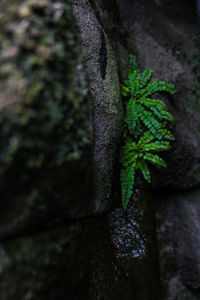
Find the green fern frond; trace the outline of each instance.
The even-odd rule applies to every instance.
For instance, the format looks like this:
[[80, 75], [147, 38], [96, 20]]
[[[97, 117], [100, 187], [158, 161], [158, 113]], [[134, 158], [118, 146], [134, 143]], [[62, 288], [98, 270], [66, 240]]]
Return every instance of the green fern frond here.
[[121, 163], [123, 167], [127, 167], [131, 165], [133, 163], [137, 161], [138, 155], [136, 152], [132, 151], [133, 152], [130, 152], [127, 154], [124, 152], [121, 157]]
[[127, 96], [127, 95], [129, 92], [129, 88], [127, 86], [123, 85], [122, 86], [122, 94], [123, 96]]
[[139, 162], [138, 160], [136, 167], [139, 168], [144, 178], [150, 183], [151, 179], [149, 170], [147, 164], [144, 160], [140, 160]]
[[141, 90], [140, 95], [144, 97], [148, 97], [157, 92], [167, 92], [173, 95], [176, 91], [174, 85], [170, 83], [168, 83], [164, 81], [155, 81], [155, 82], [148, 84], [145, 88]]
[[121, 151], [121, 156], [120, 158], [122, 166], [121, 174], [122, 194], [122, 198], [123, 206], [125, 209], [132, 195], [133, 191], [133, 187], [135, 176], [135, 170], [139, 168], [144, 178], [144, 179], [150, 182], [150, 173], [146, 161], [158, 166], [158, 167], [162, 166], [166, 166], [164, 160], [156, 154], [150, 152], [157, 152], [167, 150], [169, 149], [170, 145], [168, 141], [160, 141], [156, 140], [154, 136], [150, 132], [146, 132], [140, 139], [138, 143], [132, 142], [129, 138], [126, 142]]
[[164, 138], [168, 140], [174, 140], [174, 136], [173, 135], [168, 129], [164, 128], [162, 128], [161, 131]]
[[[136, 102], [134, 99], [135, 98], [131, 98], [127, 104], [126, 109], [126, 117], [125, 121], [127, 125], [130, 132], [130, 133], [134, 133], [134, 130], [136, 126], [137, 122], [139, 116]], [[130, 112], [132, 113], [129, 113]]]
[[152, 71], [150, 70], [145, 70], [142, 75], [141, 75], [139, 80], [140, 82], [140, 86], [141, 90], [145, 85], [146, 87], [147, 82], [150, 80], [152, 73]]
[[122, 203], [125, 210], [133, 193], [133, 189], [135, 180], [136, 172], [139, 169], [142, 175], [147, 182], [151, 181], [150, 172], [148, 168], [148, 163], [153, 164], [158, 167], [166, 167], [166, 163], [161, 157], [157, 155], [157, 152], [169, 150], [170, 148], [170, 141], [174, 140], [174, 136], [166, 127], [167, 122], [173, 122], [173, 117], [167, 110], [166, 104], [162, 101], [158, 99], [151, 99], [151, 95], [158, 92], [166, 92], [172, 95], [176, 92], [174, 85], [163, 81], [157, 81], [149, 83], [152, 73], [150, 70], [146, 70], [141, 74], [137, 71], [136, 57], [130, 54], [130, 59], [128, 79], [123, 81], [122, 88], [122, 95], [129, 96], [129, 101], [126, 97], [125, 121], [126, 127], [124, 134], [125, 143], [121, 150], [120, 157], [120, 161], [122, 166], [121, 175]]
[[[121, 157], [121, 163], [123, 167], [121, 171], [122, 196], [123, 207], [126, 208], [128, 202], [132, 195], [135, 176], [135, 169], [139, 168], [145, 179], [150, 183], [150, 173], [147, 165], [146, 160], [158, 166], [166, 166], [165, 161], [156, 154], [149, 153], [149, 151], [159, 151], [168, 149], [168, 142], [156, 142], [148, 144], [149, 149], [144, 147], [141, 148], [141, 142], [139, 148], [137, 143], [131, 142], [133, 143], [127, 142], [126, 145], [122, 148]], [[148, 140], [142, 139], [146, 141]]]
[[150, 131], [146, 131], [143, 135], [144, 136], [141, 136], [137, 144], [139, 145], [137, 146], [141, 147], [141, 145], [143, 145], [148, 144], [148, 143], [153, 141], [155, 138], [154, 134], [153, 136], [152, 133]]
[[142, 125], [140, 120], [138, 118], [136, 125], [135, 132], [134, 130], [134, 135], [136, 139], [140, 136], [142, 136], [140, 135], [144, 132], [143, 131]]
[[171, 122], [174, 120], [173, 116], [168, 112], [160, 107], [161, 106], [156, 106], [158, 107], [151, 105], [152, 104], [145, 102], [147, 101], [143, 101], [142, 104], [152, 111], [157, 118], [161, 120], [164, 119]]
[[154, 114], [149, 111], [145, 110], [142, 105], [137, 105], [137, 111], [139, 112], [139, 116], [141, 120], [145, 126], [153, 135], [159, 139], [162, 139], [162, 132], [161, 130], [163, 126], [154, 116]]
[[131, 75], [136, 71], [137, 71], [136, 56], [132, 55], [129, 55], [130, 58], [129, 63], [129, 70], [128, 79], [130, 75]]
[[163, 125], [159, 124], [164, 120], [169, 121], [173, 121], [173, 117], [166, 109], [166, 105], [160, 100], [152, 99], [147, 97], [158, 90], [163, 91], [168, 91], [174, 94], [174, 86], [165, 82], [160, 81], [152, 83], [148, 85], [143, 89], [140, 88], [147, 83], [152, 73], [147, 69], [145, 73], [144, 71], [141, 77], [139, 74], [137, 79], [135, 79], [137, 71], [134, 71], [133, 77], [129, 76], [132, 80], [125, 80], [124, 83], [125, 85], [122, 86], [122, 94], [126, 96], [130, 93], [131, 97], [126, 106], [126, 118], [125, 122], [127, 123], [130, 134], [134, 134], [137, 126], [137, 119], [141, 120], [144, 125], [156, 136], [162, 139], [162, 131]]
[[140, 139], [137, 143], [132, 141], [129, 139], [128, 138], [121, 150], [121, 162], [123, 166], [125, 164], [123, 163], [131, 158], [129, 157], [133, 157], [129, 154], [133, 153], [136, 157], [140, 155], [142, 153], [143, 156], [145, 152], [153, 151], [153, 152], [157, 151], [156, 152], [168, 150], [170, 149], [170, 142], [168, 141], [161, 140], [161, 141], [156, 139], [154, 135], [152, 135], [148, 130]]
[[135, 176], [135, 172], [136, 162], [130, 166], [125, 169], [122, 169], [121, 172], [121, 178], [122, 196], [122, 203], [125, 210], [126, 208], [128, 203], [132, 195], [133, 191], [134, 182]]
[[153, 164], [158, 165], [156, 166], [161, 166], [166, 167], [166, 164], [164, 160], [156, 154], [146, 153], [145, 154], [143, 157], [144, 160], [148, 160], [149, 161]]
[[160, 109], [166, 110], [167, 108], [166, 104], [162, 101], [158, 99], [145, 98], [141, 98], [137, 100], [139, 103], [143, 103], [143, 104], [145, 103], [150, 105], [148, 106], [160, 107]]
[[161, 130], [163, 126], [156, 118], [156, 116], [154, 116], [153, 112], [146, 110], [145, 109], [142, 105], [138, 104], [134, 98], [131, 98], [126, 107], [126, 117], [125, 121], [129, 130], [130, 134], [134, 134], [137, 124], [138, 119], [142, 120], [141, 121], [150, 132], [161, 139], [162, 137], [162, 132]]
[[170, 143], [167, 141], [155, 141], [155, 142], [144, 145], [142, 145], [143, 151], [160, 151], [169, 150], [170, 148]]

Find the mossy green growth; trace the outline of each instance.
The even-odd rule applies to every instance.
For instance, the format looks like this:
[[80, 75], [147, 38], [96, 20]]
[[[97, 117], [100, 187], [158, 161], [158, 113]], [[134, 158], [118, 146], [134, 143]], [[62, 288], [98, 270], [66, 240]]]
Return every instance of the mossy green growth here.
[[[83, 164], [85, 171], [92, 145], [92, 133], [90, 115], [90, 97], [88, 91], [87, 77], [83, 63], [81, 44], [78, 28], [74, 19], [72, 11], [72, 1], [31, 1], [9, 0], [2, 4], [3, 16], [0, 21], [1, 28], [0, 39], [2, 46], [0, 53], [0, 74], [2, 79], [0, 85], [2, 92], [0, 96], [1, 109], [0, 130], [1, 147], [0, 154], [0, 176], [1, 180], [0, 187], [1, 194], [3, 199], [13, 199], [18, 196], [28, 199], [34, 190], [38, 196], [42, 194], [45, 199], [49, 199], [49, 194], [52, 198], [63, 199], [66, 194], [65, 187], [72, 175], [76, 176]], [[5, 111], [1, 108], [5, 102]]]
[[121, 172], [122, 203], [125, 210], [133, 192], [133, 188], [138, 169], [140, 170], [144, 178], [150, 183], [150, 172], [148, 168], [148, 161], [158, 167], [166, 167], [166, 164], [162, 158], [155, 153], [170, 149], [170, 143], [169, 141], [174, 139], [173, 135], [166, 127], [168, 122], [173, 122], [173, 117], [167, 110], [167, 108], [163, 101], [159, 99], [152, 99], [151, 96], [157, 92], [167, 92], [173, 95], [176, 91], [173, 84], [162, 81], [155, 81], [151, 83], [148, 83], [151, 78], [152, 71], [146, 70], [141, 74], [138, 72], [136, 62], [136, 57], [131, 54], [129, 68], [128, 79], [123, 81], [122, 89], [122, 93], [125, 97], [125, 120], [124, 145], [121, 150], [121, 163], [122, 167]]

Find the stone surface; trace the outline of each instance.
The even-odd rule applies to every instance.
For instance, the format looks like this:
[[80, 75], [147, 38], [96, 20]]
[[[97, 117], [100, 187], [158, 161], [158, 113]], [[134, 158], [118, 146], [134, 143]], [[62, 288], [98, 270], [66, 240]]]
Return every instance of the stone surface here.
[[[87, 76], [83, 63], [81, 46], [78, 29], [72, 13], [71, 0], [67, 3], [50, 1], [28, 1], [4, 1], [1, 5], [1, 35], [2, 47], [0, 53], [1, 95], [0, 93], [1, 115], [0, 133], [2, 145], [0, 155], [1, 168], [0, 173], [0, 190], [1, 194], [0, 211], [0, 237], [15, 234], [25, 229], [32, 230], [36, 227], [42, 227], [55, 222], [60, 222], [69, 217], [77, 217], [93, 211], [94, 198], [89, 197], [92, 193], [92, 184], [90, 185], [92, 147], [93, 139], [93, 124], [91, 98], [89, 94]], [[76, 206], [71, 204], [76, 202]]]
[[108, 218], [109, 222], [109, 227], [110, 237], [113, 247], [115, 256], [119, 264], [126, 272], [129, 284], [132, 288], [134, 292], [134, 299], [143, 300], [161, 300], [161, 292], [159, 268], [156, 239], [155, 232], [154, 213], [151, 200], [147, 194], [136, 191], [126, 210], [121, 207], [117, 208], [110, 213]]
[[[197, 26], [197, 21], [195, 24], [195, 11], [194, 6], [185, 1], [181, 8], [179, 2], [165, 1], [133, 1], [127, 0], [118, 2], [121, 20], [127, 25], [127, 37], [129, 40], [129, 52], [137, 55], [137, 60], [140, 70], [149, 69], [153, 71], [152, 76], [152, 80], [165, 80], [174, 84], [178, 91], [172, 96], [164, 95], [160, 94], [155, 96], [160, 98], [165, 101], [170, 112], [174, 115], [175, 121], [170, 126], [175, 138], [171, 151], [162, 155], [167, 162], [168, 167], [160, 170], [152, 168], [153, 179], [152, 183], [152, 187], [166, 188], [189, 188], [200, 182], [199, 172], [200, 168], [199, 162], [200, 156], [199, 123], [199, 99], [192, 89], [199, 76], [192, 68], [191, 62], [199, 51], [199, 46], [197, 41], [199, 34]], [[173, 14], [168, 13], [172, 7]]]
[[[0, 137], [1, 141], [0, 158], [0, 242], [0, 300], [52, 299], [123, 300], [136, 299], [153, 300], [200, 299], [200, 256], [199, 190], [182, 191], [193, 187], [200, 182], [199, 114], [200, 110], [200, 63], [197, 21], [194, 4], [187, 1], [110, 0], [71, 1], [35, 0], [3, 0], [0, 4], [0, 44]], [[111, 230], [105, 217], [96, 216], [108, 212], [114, 201], [114, 196], [119, 197], [119, 171], [118, 158], [122, 127], [123, 111], [120, 99], [120, 83], [127, 75], [129, 53], [136, 54], [140, 70], [150, 68], [153, 72], [153, 80], [166, 80], [174, 83], [178, 91], [173, 97], [158, 94], [167, 104], [176, 121], [171, 127], [175, 137], [172, 150], [163, 156], [169, 167], [165, 169], [151, 169], [153, 181], [150, 187], [158, 191], [151, 201], [143, 199], [147, 215], [156, 209], [156, 225], [152, 216], [149, 221], [146, 214], [141, 224], [150, 235], [144, 239], [135, 219], [135, 208], [122, 213], [119, 208], [112, 213]], [[159, 257], [158, 262], [155, 235], [156, 226]], [[138, 259], [133, 256], [138, 251], [143, 254]], [[172, 192], [167, 195], [167, 188]]]
[[94, 158], [95, 190], [97, 194], [96, 205], [97, 211], [104, 210], [104, 207], [108, 206], [112, 188], [111, 184], [113, 180], [112, 171], [116, 162], [116, 152], [119, 148], [119, 144], [122, 131], [121, 131], [123, 123], [122, 105], [120, 99], [120, 90], [117, 66], [111, 44], [103, 28], [99, 22], [92, 8], [87, 5], [84, 0], [73, 2], [73, 10], [80, 28], [85, 62], [87, 66], [88, 75], [90, 80], [90, 86], [92, 95], [95, 100], [94, 103], [94, 136], [95, 140], [94, 151]]
[[178, 299], [200, 299], [200, 233], [200, 189], [195, 189], [197, 190], [179, 193], [167, 194], [163, 195], [159, 194], [154, 196], [154, 201], [156, 209], [157, 229], [157, 233], [160, 257], [160, 266], [161, 278], [163, 285], [163, 299], [173, 300]]
[[0, 210], [0, 237], [17, 234], [21, 232], [51, 226], [55, 223], [60, 223], [67, 219], [75, 219], [90, 215], [100, 214], [108, 210], [112, 202], [112, 186], [114, 170], [120, 140], [122, 124], [122, 108], [120, 102], [118, 71], [110, 42], [87, 1], [73, 2], [76, 7], [76, 20], [72, 11], [72, 1], [33, 0], [1, 2], [1, 27], [0, 40], [2, 44], [0, 52], [0, 74], [1, 78], [0, 89], [0, 136], [2, 145], [0, 152], [0, 191], [1, 195]]
[[128, 283], [127, 277], [125, 271], [117, 264], [112, 249], [109, 244], [109, 237], [105, 230], [106, 218], [97, 218], [96, 220], [92, 219], [65, 225], [65, 227], [60, 227], [33, 235], [31, 237], [27, 236], [6, 241], [1, 243], [0, 248], [0, 300], [32, 300], [36, 299], [41, 300], [67, 299], [74, 300], [90, 300], [99, 299], [112, 300], [133, 299], [134, 295], [132, 290]]
[[160, 257], [160, 268], [162, 291], [161, 299], [190, 299], [200, 299], [199, 238], [200, 231], [199, 214], [199, 191], [193, 188], [200, 183], [199, 168], [200, 155], [199, 122], [200, 111], [199, 106], [200, 67], [199, 60], [199, 30], [197, 24], [197, 15], [195, 11], [195, 4], [187, 1], [182, 2], [169, 0], [163, 1], [123, 1], [117, 0], [121, 21], [127, 25], [127, 37], [129, 41], [129, 52], [135, 54], [141, 71], [148, 69], [152, 70], [153, 80], [164, 80], [174, 83], [178, 91], [173, 97], [160, 94], [156, 96], [164, 100], [170, 111], [175, 117], [175, 121], [170, 128], [173, 132], [175, 137], [171, 151], [163, 155], [168, 167], [164, 169], [151, 168], [152, 178], [151, 186], [157, 195], [152, 196], [152, 203], [155, 207], [157, 227], [158, 249]]

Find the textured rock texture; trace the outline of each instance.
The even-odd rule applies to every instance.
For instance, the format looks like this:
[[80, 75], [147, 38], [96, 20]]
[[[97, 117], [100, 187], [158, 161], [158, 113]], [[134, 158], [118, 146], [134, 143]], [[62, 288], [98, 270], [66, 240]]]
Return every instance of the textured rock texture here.
[[176, 138], [171, 151], [162, 157], [167, 161], [168, 168], [161, 170], [151, 169], [153, 177], [151, 187], [157, 192], [152, 197], [152, 203], [155, 207], [158, 245], [162, 291], [161, 299], [171, 300], [180, 299], [200, 299], [199, 254], [199, 237], [200, 233], [199, 214], [200, 199], [198, 190], [194, 190], [195, 185], [199, 184], [200, 179], [199, 172], [200, 153], [199, 124], [199, 85], [200, 72], [199, 63], [199, 31], [195, 4], [184, 0], [180, 6], [180, 1], [122, 1], [118, 1], [121, 20], [127, 24], [127, 37], [129, 41], [129, 52], [136, 54], [141, 70], [148, 69], [153, 70], [153, 80], [166, 80], [174, 83], [178, 91], [172, 98], [165, 95], [157, 95], [165, 101], [176, 120], [171, 128]]
[[95, 100], [94, 103], [94, 137], [95, 141], [94, 150], [94, 164], [95, 184], [95, 191], [97, 192], [96, 207], [97, 211], [103, 209], [108, 206], [111, 193], [112, 172], [116, 162], [114, 154], [115, 154], [120, 140], [121, 132], [119, 124], [123, 125], [122, 118], [122, 106], [120, 100], [120, 94], [118, 72], [116, 63], [111, 44], [103, 28], [99, 22], [92, 8], [88, 9], [88, 5], [84, 1], [74, 1], [73, 3], [74, 13], [80, 28], [85, 61], [87, 66], [88, 74], [90, 81], [91, 94]]
[[[1, 143], [0, 155], [0, 299], [5, 300], [52, 300], [56, 299], [119, 300], [155, 300], [200, 299], [199, 214], [199, 190], [194, 188], [200, 181], [200, 141], [199, 136], [200, 88], [200, 56], [199, 31], [195, 3], [187, 1], [157, 0], [113, 0], [109, 1], [97, 0], [58, 0], [3, 0], [0, 4], [0, 136]], [[121, 218], [129, 231], [136, 226], [142, 237], [144, 232], [149, 233], [145, 237], [148, 253], [140, 259], [127, 254], [127, 248], [123, 249], [126, 256], [119, 260], [114, 257], [114, 243], [111, 247], [107, 219], [99, 215], [109, 212], [119, 190], [119, 149], [123, 124], [123, 111], [120, 96], [120, 83], [127, 75], [129, 53], [136, 54], [140, 70], [149, 69], [153, 70], [153, 80], [166, 80], [174, 83], [178, 91], [173, 97], [158, 94], [167, 104], [175, 119], [171, 127], [175, 137], [172, 150], [163, 156], [169, 167], [165, 169], [151, 169], [153, 181], [148, 191], [155, 192], [152, 200], [143, 199], [144, 206], [137, 220], [144, 220], [141, 229], [136, 220], [129, 221], [131, 209]], [[127, 239], [124, 244], [133, 250], [140, 249], [142, 239], [137, 237], [131, 244]], [[123, 230], [118, 230], [120, 237], [127, 237]], [[112, 228], [119, 228], [116, 221]], [[154, 220], [152, 213], [153, 208], [156, 216]]]
[[118, 68], [111, 42], [93, 9], [87, 1], [69, 1], [35, 0], [13, 1], [1, 1], [0, 8], [0, 46], [0, 137], [1, 141], [0, 158], [0, 242], [0, 300], [55, 299], [116, 299], [133, 299], [133, 291], [128, 284], [126, 273], [116, 264], [105, 226], [105, 218], [94, 218], [78, 221], [81, 218], [98, 215], [108, 211], [113, 201], [113, 182], [122, 128], [123, 111], [120, 99], [120, 84], [118, 76]]
[[2, 242], [0, 248], [0, 298], [3, 300], [19, 300], [36, 299], [41, 300], [68, 299], [72, 300], [87, 299], [103, 299], [107, 300], [114, 299], [125, 299], [129, 300], [133, 299], [133, 292], [129, 285], [125, 271], [116, 262], [113, 254], [112, 249], [109, 245], [109, 238], [104, 228], [105, 218], [99, 218], [76, 223], [55, 229], [46, 231], [32, 236], [14, 239], [6, 242]]
[[107, 211], [111, 204], [113, 173], [120, 140], [122, 121], [122, 109], [120, 101], [118, 72], [111, 45], [89, 4], [83, 1], [74, 1], [76, 20], [72, 11], [72, 1], [28, 0], [26, 1], [3, 1], [1, 5], [1, 29], [0, 74], [1, 78], [0, 109], [1, 120], [0, 125], [1, 148], [0, 153], [0, 190], [1, 194], [0, 211], [0, 237], [16, 234], [20, 232], [59, 223], [67, 219], [75, 219], [86, 216], [98, 214]]
[[[178, 91], [176, 94], [170, 97], [167, 95], [157, 95], [165, 101], [169, 109], [176, 119], [171, 128], [175, 137], [172, 151], [164, 156], [169, 167], [160, 171], [152, 169], [155, 182], [152, 182], [152, 186], [163, 188], [187, 188], [199, 183], [200, 179], [199, 174], [200, 145], [199, 144], [199, 126], [197, 106], [198, 100], [192, 89], [197, 77], [191, 66], [191, 62], [196, 56], [199, 50], [199, 46], [197, 41], [198, 37], [197, 20], [195, 25], [195, 13], [194, 6], [185, 1], [181, 7], [179, 7], [179, 1], [128, 1], [118, 1], [122, 20], [127, 24], [130, 51], [137, 55], [137, 59], [141, 70], [148, 69], [152, 69], [152, 80], [163, 80], [174, 83]], [[174, 12], [169, 14], [170, 9]]]
[[160, 256], [161, 276], [163, 287], [163, 299], [200, 299], [200, 233], [200, 193], [199, 188], [191, 192], [189, 191], [182, 193], [176, 193], [165, 195], [159, 195], [155, 196], [156, 200], [156, 204], [157, 232]]
[[[1, 12], [1, 36], [2, 46], [0, 54], [1, 92], [0, 96], [1, 110], [1, 124], [0, 132], [2, 145], [0, 155], [1, 166], [0, 181], [1, 200], [0, 205], [0, 237], [17, 233], [28, 227], [32, 229], [61, 221], [69, 217], [82, 215], [92, 211], [94, 203], [91, 199], [92, 189], [90, 185], [92, 148], [93, 138], [93, 123], [91, 99], [88, 88], [87, 76], [83, 63], [81, 46], [78, 29], [72, 13], [71, 0], [68, 3], [43, 0], [39, 1], [17, 1], [3, 2]], [[77, 205], [73, 206], [72, 201], [76, 201]]]

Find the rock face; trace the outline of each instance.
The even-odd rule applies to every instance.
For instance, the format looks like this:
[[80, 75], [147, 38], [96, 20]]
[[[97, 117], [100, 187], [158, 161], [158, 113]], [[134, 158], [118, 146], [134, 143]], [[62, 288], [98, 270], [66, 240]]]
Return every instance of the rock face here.
[[95, 220], [87, 220], [66, 226], [51, 230], [29, 237], [20, 238], [5, 242], [1, 244], [0, 253], [1, 257], [0, 262], [1, 266], [0, 271], [1, 282], [0, 283], [0, 296], [2, 300], [16, 300], [17, 296], [20, 300], [33, 299], [37, 299], [41, 300], [48, 299], [71, 299], [75, 300], [84, 299], [123, 299], [133, 299], [133, 294], [127, 280], [125, 272], [118, 266], [113, 254], [112, 249], [109, 245], [108, 238], [104, 228], [105, 218], [100, 218]]
[[113, 155], [116, 151], [119, 144], [120, 136], [119, 124], [123, 125], [122, 118], [122, 106], [120, 100], [119, 80], [117, 67], [111, 44], [108, 38], [91, 7], [90, 10], [84, 0], [82, 1], [73, 1], [73, 10], [80, 28], [85, 61], [87, 66], [88, 74], [90, 81], [91, 94], [95, 100], [93, 108], [94, 110], [94, 136], [95, 140], [94, 151], [94, 173], [96, 174], [95, 179], [95, 189], [97, 193], [96, 206], [96, 210], [101, 212], [105, 207], [109, 205], [112, 177], [112, 173], [114, 166], [115, 160]]
[[161, 295], [160, 280], [159, 267], [156, 247], [157, 247], [155, 239], [155, 226], [153, 216], [153, 212], [151, 204], [149, 200], [149, 195], [137, 192], [135, 193], [133, 199], [125, 211], [122, 207], [117, 208], [110, 213], [109, 218], [110, 239], [114, 250], [114, 254], [119, 265], [126, 270], [127, 280], [129, 285], [133, 291], [134, 296], [133, 299], [144, 300], [142, 299], [155, 300], [161, 300]]
[[191, 192], [190, 191], [186, 192], [169, 194], [164, 196], [160, 195], [155, 196], [156, 200], [157, 233], [158, 237], [161, 269], [161, 277], [163, 285], [163, 299], [200, 299], [200, 255], [199, 251], [200, 245], [200, 200], [200, 191], [198, 189]]
[[0, 113], [1, 117], [0, 126], [1, 149], [0, 154], [0, 191], [1, 195], [0, 208], [0, 299], [4, 300], [53, 299], [94, 299], [99, 298], [132, 299], [132, 291], [127, 282], [125, 272], [120, 270], [115, 261], [105, 229], [105, 218], [77, 221], [84, 217], [94, 216], [107, 212], [113, 202], [112, 195], [113, 180], [122, 130], [123, 111], [120, 96], [118, 68], [110, 40], [100, 23], [93, 9], [87, 1], [71, 1], [35, 0], [13, 1], [1, 1], [0, 23], [1, 27], [0, 40], [1, 44], [0, 55]]
[[0, 237], [17, 234], [28, 229], [33, 230], [38, 227], [50, 226], [54, 223], [60, 223], [67, 219], [75, 219], [86, 216], [98, 214], [107, 211], [111, 204], [111, 197], [114, 166], [120, 139], [122, 123], [122, 109], [120, 101], [118, 72], [111, 45], [89, 4], [84, 1], [73, 2], [74, 8], [74, 15], [72, 11], [72, 2], [44, 0], [11, 1], [2, 3], [1, 34], [2, 48], [0, 54], [1, 65], [0, 69], [1, 79], [0, 110], [1, 118], [1, 128], [0, 132], [2, 144], [0, 155], [1, 167], [0, 174], [1, 178], [0, 183], [1, 198], [0, 209]]
[[152, 170], [153, 177], [152, 188], [156, 191], [152, 198], [152, 206], [154, 206], [156, 216], [157, 238], [159, 249], [161, 282], [162, 288], [161, 299], [200, 299], [199, 254], [199, 211], [200, 199], [198, 190], [194, 190], [194, 186], [199, 184], [199, 163], [200, 159], [199, 134], [199, 33], [197, 26], [197, 13], [195, 13], [195, 5], [184, 1], [180, 7], [180, 1], [118, 1], [120, 14], [129, 29], [130, 51], [137, 55], [141, 70], [148, 69], [153, 70], [153, 80], [165, 80], [174, 83], [178, 91], [173, 97], [159, 95], [165, 101], [175, 118], [172, 130], [175, 138], [172, 150], [164, 156], [168, 166], [166, 170]]
[[[195, 22], [195, 14], [194, 7], [185, 1], [183, 6], [180, 9], [178, 1], [152, 1], [152, 3], [147, 1], [118, 1], [122, 19], [126, 23], [129, 30], [129, 43], [130, 51], [137, 55], [137, 59], [141, 70], [148, 69], [153, 70], [152, 77], [153, 80], [163, 80], [174, 83], [177, 89], [177, 93], [170, 97], [163, 95], [159, 95], [166, 103], [169, 109], [175, 117], [175, 121], [172, 128], [175, 138], [173, 149], [169, 154], [164, 154], [167, 161], [168, 168], [161, 171], [151, 169], [155, 173], [153, 186], [163, 188], [187, 188], [199, 183], [199, 158], [200, 158], [198, 113], [195, 107], [197, 103], [197, 99], [191, 90], [197, 77], [193, 71], [190, 63], [194, 58], [198, 52], [199, 47], [197, 41], [198, 31]], [[168, 14], [171, 7], [174, 14]]]
[[[64, 299], [77, 300], [81, 299], [128, 300], [153, 300], [200, 299], [199, 212], [199, 190], [194, 188], [200, 181], [199, 96], [200, 77], [199, 32], [195, 4], [187, 1], [157, 0], [113, 0], [109, 1], [97, 0], [22, 0], [3, 0], [0, 4], [0, 137], [1, 141], [0, 158], [0, 299], [5, 300]], [[176, 139], [171, 150], [164, 155], [168, 168], [158, 170], [152, 167], [152, 183], [148, 193], [155, 192], [151, 200], [143, 199], [144, 207], [140, 212], [141, 231], [135, 219], [135, 206], [122, 213], [119, 207], [110, 214], [112, 220], [121, 212], [110, 228], [107, 217], [103, 216], [115, 204], [115, 194], [119, 199], [119, 149], [123, 127], [123, 110], [120, 95], [120, 83], [127, 75], [129, 53], [136, 54], [140, 70], [149, 69], [153, 70], [153, 80], [165, 80], [174, 83], [178, 91], [173, 97], [157, 95], [165, 101], [176, 120], [171, 129]], [[136, 258], [132, 254], [143, 249], [143, 237], [149, 253]], [[122, 259], [115, 257], [114, 248], [122, 245]], [[120, 240], [119, 245], [112, 241]], [[134, 238], [135, 233], [141, 233]]]

